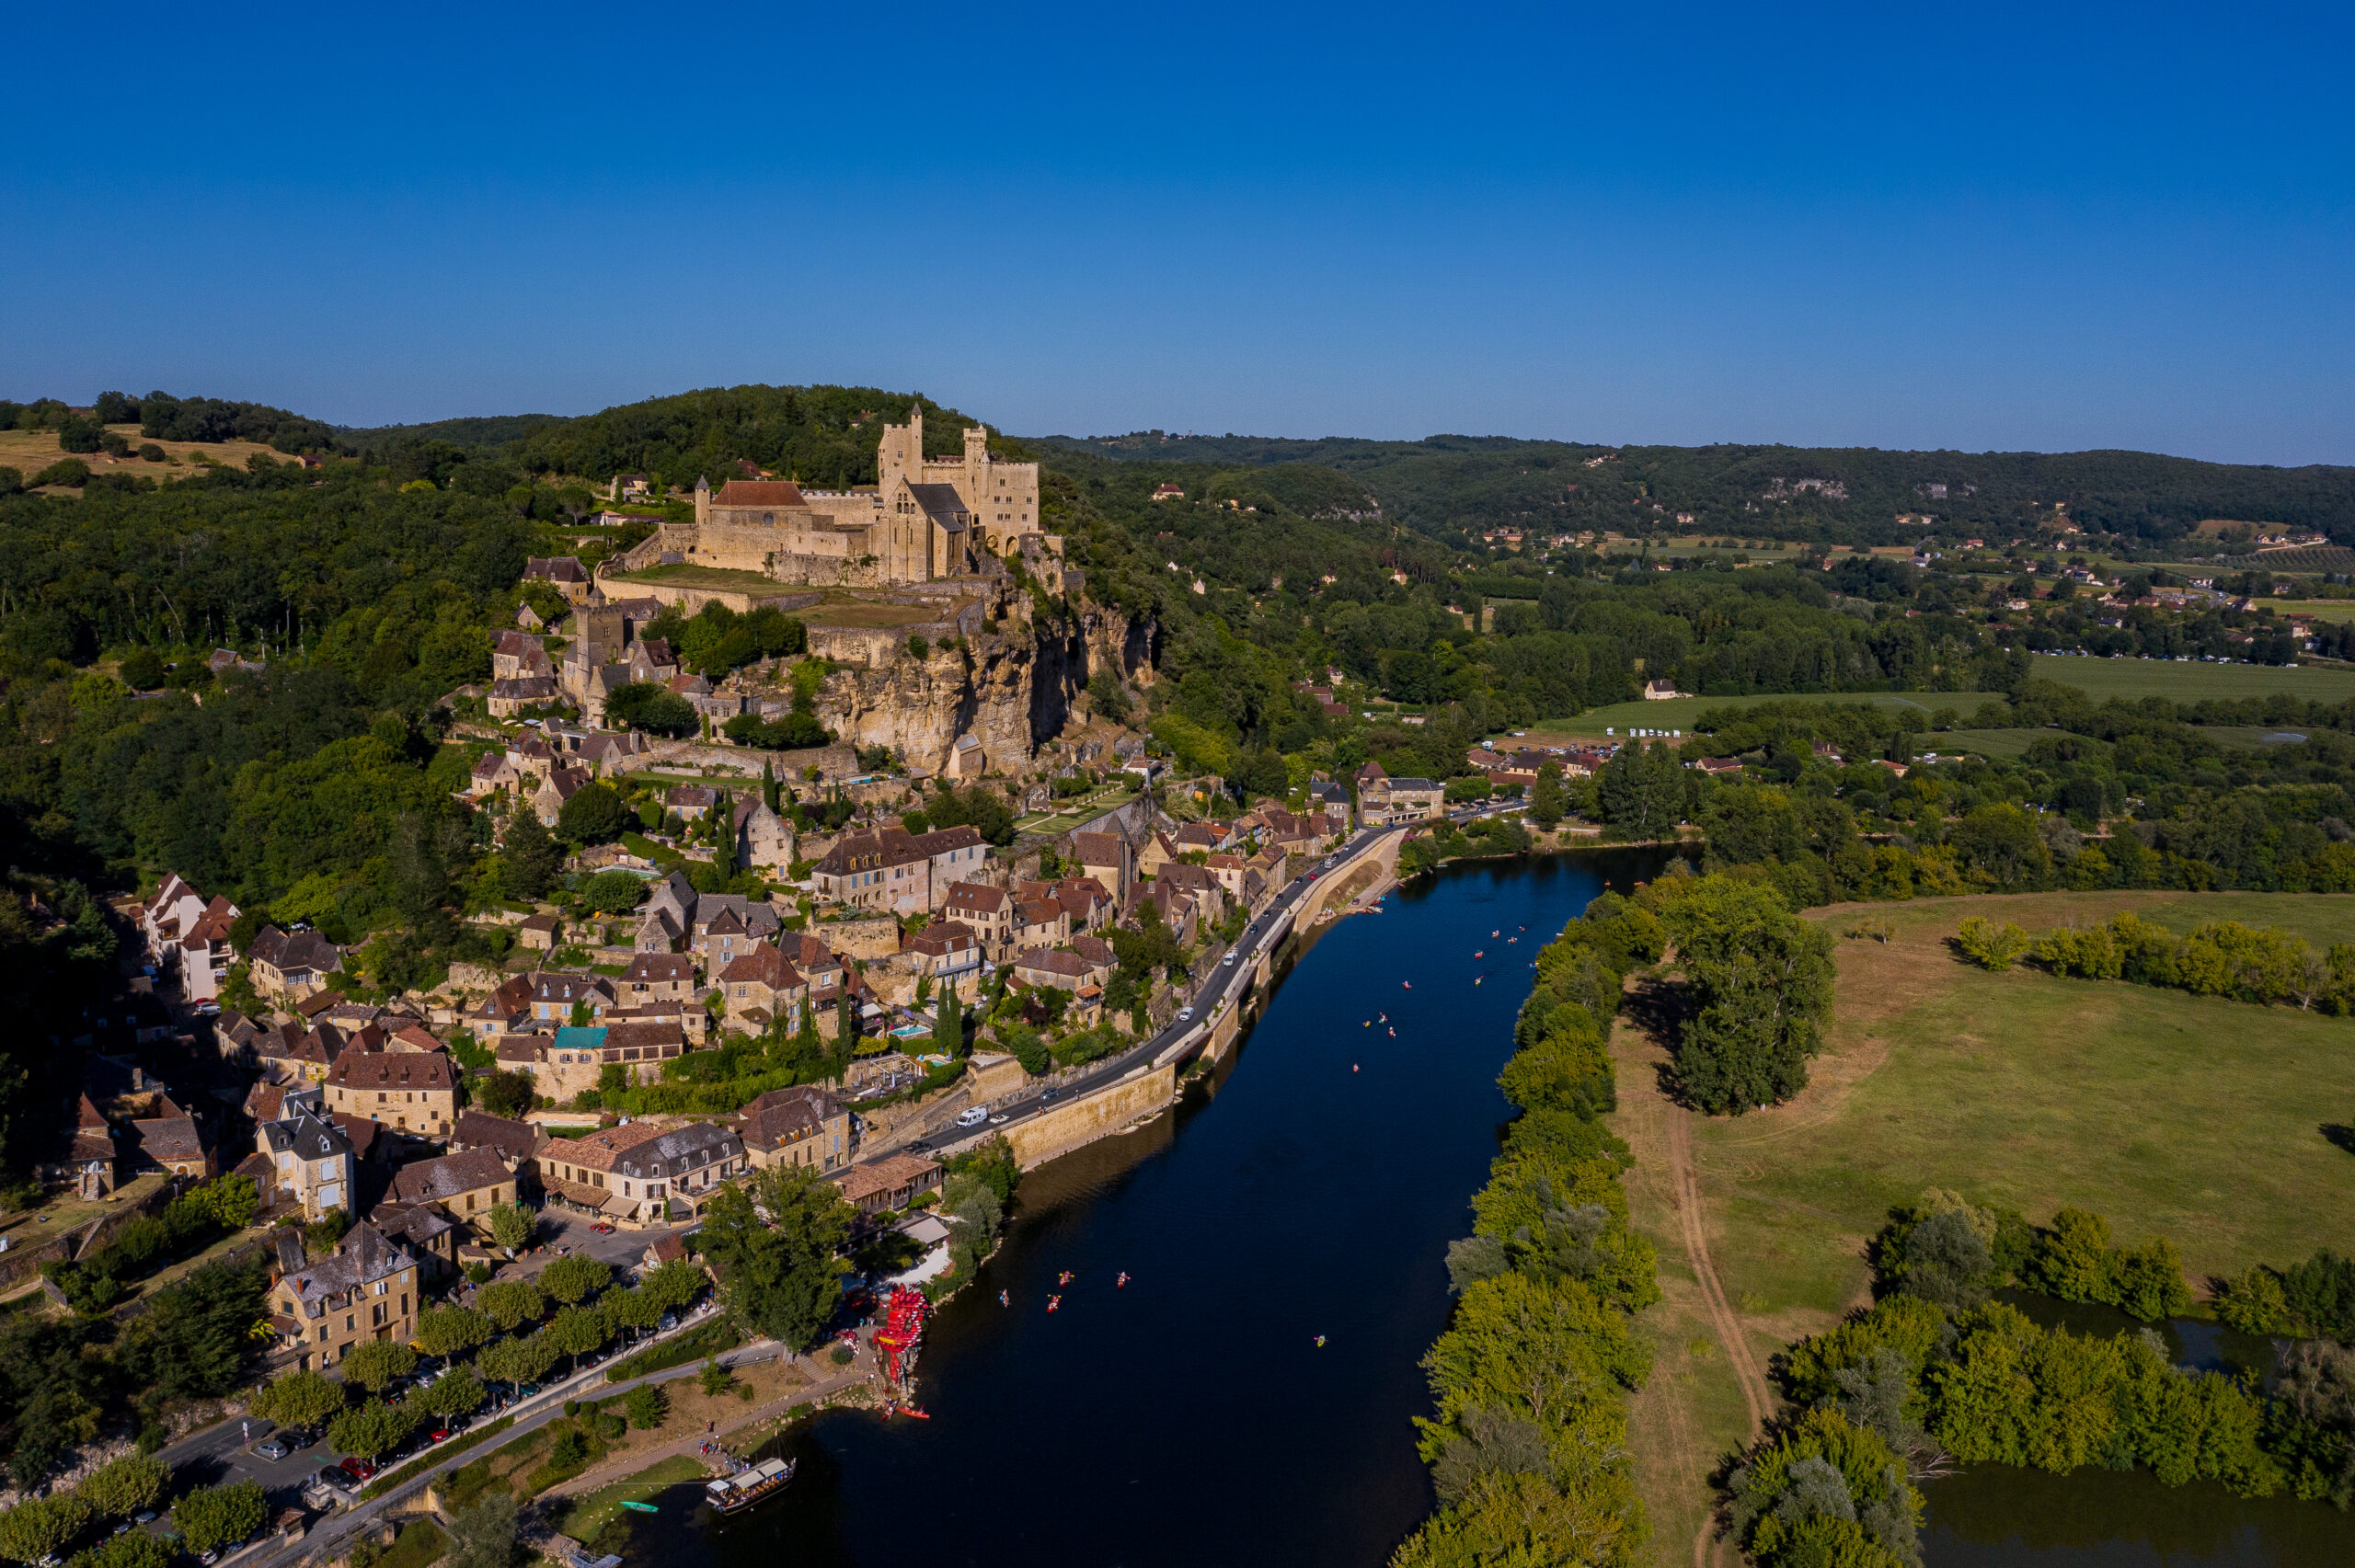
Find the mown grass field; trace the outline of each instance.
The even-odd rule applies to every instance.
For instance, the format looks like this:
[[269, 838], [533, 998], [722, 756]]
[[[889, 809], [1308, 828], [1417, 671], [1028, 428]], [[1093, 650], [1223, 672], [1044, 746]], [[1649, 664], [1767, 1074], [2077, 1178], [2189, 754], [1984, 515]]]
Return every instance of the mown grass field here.
[[2285, 693], [2303, 699], [2335, 703], [2355, 697], [2355, 670], [2301, 666], [2290, 667], [2188, 662], [2156, 659], [2085, 658], [2054, 655], [2033, 656], [2034, 677], [2079, 688], [2096, 699], [2160, 697], [2188, 704], [2205, 698], [2246, 698]]
[[2355, 1249], [2355, 1159], [2328, 1141], [2322, 1125], [2355, 1121], [2355, 1022], [2122, 984], [2060, 979], [2024, 968], [1994, 975], [1960, 963], [1945, 944], [1973, 912], [2033, 929], [2094, 921], [2126, 908], [2180, 931], [2216, 918], [2290, 929], [2319, 946], [2355, 939], [2355, 898], [2321, 895], [2108, 893], [2037, 895], [1840, 907], [1813, 913], [1837, 935], [1860, 921], [1890, 921], [1892, 941], [1841, 940], [1838, 1015], [1809, 1090], [1786, 1107], [1700, 1124], [1694, 1140], [1729, 1298], [1768, 1323], [1832, 1316], [1858, 1297], [1867, 1280], [1861, 1247], [1892, 1207], [1936, 1185], [2018, 1208], [2039, 1222], [2070, 1203], [2106, 1214], [2122, 1237], [2174, 1236], [2194, 1277], [2303, 1257], [2318, 1245]]
[[[2100, 1211], [2125, 1242], [2165, 1233], [2181, 1248], [2195, 1289], [2211, 1275], [2303, 1259], [2319, 1246], [2355, 1251], [2355, 1156], [2334, 1145], [2324, 1126], [2355, 1123], [2355, 1022], [2111, 982], [2070, 981], [2023, 969], [1994, 975], [1961, 964], [1946, 944], [1964, 917], [1976, 913], [2036, 928], [2093, 921], [2127, 908], [2179, 932], [2217, 918], [2286, 928], [2317, 945], [2355, 939], [2355, 897], [2108, 892], [1853, 905], [1809, 912], [1839, 939], [1837, 1014], [1809, 1088], [1789, 1104], [1734, 1118], [1694, 1118], [1689, 1133], [1714, 1268], [1755, 1356], [1763, 1360], [1869, 1299], [1866, 1245], [1891, 1208], [1936, 1185], [2020, 1210], [2039, 1223], [2065, 1204]], [[1744, 1438], [1742, 1402], [1693, 1285], [1663, 1170], [1665, 1106], [1651, 1080], [1667, 1059], [1657, 1045], [1624, 1021], [1615, 1037], [1622, 1103], [1611, 1124], [1634, 1145], [1638, 1162], [1626, 1180], [1635, 1223], [1660, 1246], [1664, 1303], [1646, 1315], [1660, 1368], [1635, 1408], [1638, 1466], [1656, 1526], [1651, 1558], [1664, 1566], [1689, 1562], [1707, 1493], [1705, 1469]], [[1894, 933], [1886, 944], [1841, 933], [1885, 921]]]
[[2271, 600], [2270, 604], [2278, 615], [2303, 614], [2323, 621], [2340, 622], [2355, 620], [2355, 599], [2294, 600]]
[[1701, 696], [1622, 703], [1595, 708], [1572, 717], [1547, 720], [1534, 727], [1527, 738], [1534, 744], [1559, 743], [1571, 738], [1603, 738], [1607, 727], [1623, 735], [1630, 727], [1692, 730], [1694, 720], [1710, 709], [1751, 707], [1771, 703], [1857, 704], [1917, 712], [1924, 722], [1936, 709], [1950, 708], [1968, 720], [1983, 703], [2003, 703], [2000, 693], [1973, 692], [1859, 692], [1797, 693], [1714, 697]]

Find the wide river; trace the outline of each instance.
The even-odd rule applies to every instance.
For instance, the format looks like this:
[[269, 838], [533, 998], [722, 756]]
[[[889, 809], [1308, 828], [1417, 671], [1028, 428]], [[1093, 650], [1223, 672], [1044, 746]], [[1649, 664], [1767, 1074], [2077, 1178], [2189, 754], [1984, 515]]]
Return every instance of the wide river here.
[[[1287, 1568], [1378, 1568], [1432, 1505], [1412, 1421], [1430, 1407], [1419, 1359], [1446, 1322], [1445, 1245], [1469, 1229], [1468, 1196], [1484, 1181], [1508, 1107], [1495, 1086], [1536, 951], [1600, 890], [1656, 874], [1660, 853], [1628, 850], [1449, 868], [1390, 897], [1386, 913], [1338, 921], [1307, 943], [1227, 1063], [1151, 1126], [1052, 1162], [1025, 1177], [1005, 1245], [931, 1326], [918, 1375], [928, 1423], [833, 1411], [788, 1432], [771, 1448], [800, 1461], [787, 1494], [723, 1524], [680, 1485], [632, 1522], [628, 1568], [893, 1568], [897, 1565], [1283, 1565]], [[1927, 1568], [2108, 1568], [2216, 1563], [2280, 1568], [2327, 1561], [2270, 1538], [2290, 1520], [2335, 1534], [2347, 1521], [2326, 1508], [2236, 1505], [2211, 1489], [2187, 1489], [2155, 1509], [2147, 1477], [2044, 1478], [1986, 1471], [1933, 1488]], [[2227, 1516], [2203, 1529], [2191, 1522], [2211, 1507]]]

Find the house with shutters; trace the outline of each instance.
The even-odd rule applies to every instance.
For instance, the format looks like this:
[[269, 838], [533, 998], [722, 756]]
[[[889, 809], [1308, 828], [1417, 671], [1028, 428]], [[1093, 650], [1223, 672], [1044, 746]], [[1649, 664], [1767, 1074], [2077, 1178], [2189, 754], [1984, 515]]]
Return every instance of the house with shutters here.
[[[418, 1256], [364, 1220], [349, 1230], [327, 1256], [314, 1260], [298, 1252], [299, 1265], [289, 1268], [281, 1257], [281, 1271], [269, 1296], [270, 1322], [278, 1338], [278, 1348], [301, 1370], [325, 1369], [339, 1363], [354, 1345], [370, 1341], [406, 1343], [414, 1336], [420, 1301]], [[303, 1248], [299, 1233], [292, 1233], [294, 1249]]]
[[1013, 935], [1016, 912], [1014, 896], [1005, 888], [969, 881], [954, 884], [948, 888], [942, 908], [944, 917], [971, 930], [981, 944], [985, 961], [997, 961], [1007, 950]]
[[497, 1206], [519, 1201], [519, 1178], [496, 1148], [478, 1145], [462, 1151], [404, 1165], [395, 1175], [388, 1199], [401, 1207], [433, 1203], [484, 1241], [490, 1237], [490, 1210]]
[[341, 968], [339, 949], [315, 931], [284, 932], [270, 924], [256, 934], [249, 956], [249, 978], [257, 991], [283, 1004], [306, 998], [323, 990]]
[[1098, 882], [1116, 905], [1125, 898], [1136, 875], [1134, 853], [1127, 839], [1119, 833], [1082, 832], [1074, 834], [1072, 858], [1078, 862], [1084, 875]]
[[812, 870], [813, 887], [820, 899], [856, 908], [913, 914], [938, 910], [952, 886], [978, 876], [987, 863], [988, 842], [971, 826], [959, 825], [914, 835], [895, 825], [873, 833], [844, 834]]
[[456, 1116], [454, 1067], [446, 1054], [368, 1051], [348, 1048], [337, 1059], [325, 1082], [327, 1110], [362, 1117], [390, 1127], [429, 1137], [445, 1137], [454, 1126]]
[[704, 1205], [718, 1185], [751, 1168], [742, 1139], [736, 1127], [705, 1121], [672, 1126], [638, 1122], [604, 1128], [579, 1139], [553, 1140], [543, 1159], [544, 1184], [556, 1202], [621, 1224], [635, 1225], [699, 1218]]
[[624, 973], [613, 982], [619, 1001], [627, 1008], [638, 1008], [657, 1002], [687, 1003], [697, 1000], [695, 962], [691, 955], [638, 952]]
[[603, 977], [558, 971], [543, 971], [530, 975], [530, 1028], [534, 1032], [547, 1032], [571, 1024], [577, 1009], [585, 1009], [588, 1019], [598, 1020], [618, 1004], [612, 980]]
[[305, 1220], [316, 1220], [332, 1209], [350, 1210], [356, 1201], [357, 1165], [352, 1143], [334, 1124], [316, 1115], [299, 1110], [286, 1118], [259, 1124], [256, 1131], [257, 1152], [269, 1164], [270, 1187], [261, 1194], [266, 1204], [289, 1204], [299, 1207]]
[[789, 1030], [798, 1026], [809, 1002], [810, 984], [777, 947], [762, 943], [734, 957], [718, 975], [718, 985], [726, 1010], [723, 1027], [733, 1033], [760, 1036], [775, 1024]]
[[770, 904], [741, 895], [699, 894], [684, 872], [675, 870], [654, 888], [653, 895], [640, 910], [640, 924], [633, 945], [638, 953], [675, 953], [683, 948], [705, 958], [706, 965], [725, 964], [754, 944], [774, 938], [782, 925]]
[[986, 962], [980, 939], [972, 930], [957, 920], [936, 921], [906, 938], [900, 955], [902, 962], [917, 976], [930, 978], [937, 988], [952, 989], [961, 998], [971, 999], [985, 970]]
[[848, 1112], [826, 1089], [814, 1085], [802, 1085], [769, 1092], [744, 1105], [739, 1115], [738, 1126], [747, 1158], [754, 1167], [798, 1166], [827, 1173], [847, 1163], [851, 1156], [851, 1120]]

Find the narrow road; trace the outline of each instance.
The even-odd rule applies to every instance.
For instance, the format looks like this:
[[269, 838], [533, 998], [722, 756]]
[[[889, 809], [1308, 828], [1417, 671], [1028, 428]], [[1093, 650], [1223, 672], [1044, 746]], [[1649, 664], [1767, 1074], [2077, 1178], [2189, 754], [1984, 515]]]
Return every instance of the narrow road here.
[[1188, 1033], [1203, 1024], [1249, 968], [1264, 938], [1286, 913], [1295, 911], [1323, 878], [1343, 870], [1348, 863], [1396, 828], [1362, 829], [1343, 846], [1330, 853], [1313, 874], [1297, 878], [1286, 895], [1253, 920], [1234, 944], [1235, 964], [1217, 964], [1202, 978], [1200, 990], [1178, 1017], [1131, 1047], [1086, 1070], [1078, 1077], [1055, 1085], [1033, 1088], [994, 1107], [1007, 1119], [968, 1129], [933, 1123], [905, 1128], [903, 1137], [877, 1140], [865, 1159], [872, 1160], [897, 1150], [928, 1156], [952, 1152], [1003, 1132], [1012, 1125], [1107, 1085], [1149, 1063]]

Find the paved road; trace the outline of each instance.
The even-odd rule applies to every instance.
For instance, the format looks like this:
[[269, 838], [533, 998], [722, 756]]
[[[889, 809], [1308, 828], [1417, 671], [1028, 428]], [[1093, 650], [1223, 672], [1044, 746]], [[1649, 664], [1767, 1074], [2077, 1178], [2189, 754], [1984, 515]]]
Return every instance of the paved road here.
[[1289, 913], [1295, 912], [1327, 872], [1323, 867], [1352, 858], [1387, 834], [1402, 831], [1399, 828], [1363, 829], [1320, 862], [1317, 872], [1296, 879], [1286, 896], [1253, 920], [1229, 951], [1237, 956], [1234, 964], [1214, 964], [1184, 1014], [1127, 1050], [1089, 1067], [1076, 1077], [1051, 1086], [1034, 1089], [994, 1105], [991, 1123], [976, 1128], [930, 1127], [912, 1132], [911, 1140], [879, 1146], [870, 1159], [897, 1148], [922, 1154], [948, 1151], [1000, 1133], [1062, 1103], [1099, 1089], [1150, 1062], [1187, 1033], [1211, 1018], [1229, 992], [1243, 983], [1267, 934]]
[[[700, 1375], [701, 1361], [695, 1361], [620, 1383], [606, 1383], [602, 1368], [592, 1368], [561, 1384], [548, 1386], [540, 1396], [515, 1409], [513, 1426], [481, 1446], [454, 1453], [384, 1495], [325, 1516], [304, 1539], [291, 1543], [264, 1542], [223, 1563], [220, 1568], [280, 1568], [307, 1559], [322, 1562], [340, 1554], [345, 1544], [451, 1466], [461, 1465], [560, 1418], [567, 1397], [606, 1399], [647, 1383], [661, 1383]], [[727, 1366], [741, 1366], [777, 1359], [786, 1353], [775, 1342], [764, 1341], [723, 1354], [718, 1359]], [[327, 1462], [317, 1448], [294, 1459], [308, 1459], [286, 1485], [297, 1487], [304, 1476]], [[814, 1386], [827, 1383], [814, 1367], [804, 1364]], [[235, 1462], [248, 1465], [266, 1463], [256, 1455], [243, 1454]], [[272, 1506], [297, 1501], [291, 1490], [286, 1496], [271, 1496]], [[233, 1436], [238, 1435], [234, 1422], [225, 1429]], [[486, 1412], [477, 1423], [498, 1418]], [[814, 1397], [805, 1390], [800, 1398]]]

